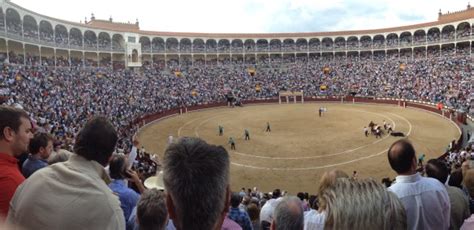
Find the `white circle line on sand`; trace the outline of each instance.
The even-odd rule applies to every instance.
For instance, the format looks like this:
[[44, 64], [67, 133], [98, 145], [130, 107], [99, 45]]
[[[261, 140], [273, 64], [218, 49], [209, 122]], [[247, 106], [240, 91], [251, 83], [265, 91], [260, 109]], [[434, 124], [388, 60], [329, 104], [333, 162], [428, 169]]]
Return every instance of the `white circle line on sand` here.
[[[236, 166], [254, 169], [263, 170], [285, 171], [297, 171], [312, 170], [328, 168], [332, 167], [337, 166], [348, 164], [362, 160], [363, 160], [378, 156], [388, 151], [388, 147], [387, 149], [381, 151], [377, 153], [366, 156], [361, 157], [348, 161], [341, 162], [333, 164], [329, 164], [325, 165], [311, 167], [297, 168], [275, 168], [263, 167], [248, 165], [241, 164], [233, 162], [231, 162], [231, 164]], [[411, 134], [412, 128], [412, 124], [405, 117], [391, 113], [389, 113], [396, 116], [402, 119], [407, 122], [409, 126], [409, 130], [406, 136], [407, 137]]]
[[[230, 151], [230, 152], [238, 155], [245, 156], [253, 158], [267, 159], [274, 160], [292, 160], [311, 159], [315, 159], [328, 157], [340, 155], [342, 154], [354, 152], [358, 150], [372, 145], [384, 140], [385, 139], [389, 137], [389, 134], [381, 139], [365, 145], [357, 147], [358, 148], [351, 149], [336, 153], [322, 155], [316, 156], [294, 157], [273, 157], [249, 154], [236, 151]], [[386, 119], [391, 121], [394, 125], [394, 130], [396, 126], [396, 123], [389, 117], [376, 113], [365, 111], [358, 110], [356, 111], [375, 114], [386, 118]]]
[[200, 127], [201, 126], [206, 123], [210, 120], [220, 116], [226, 115], [229, 113], [223, 113], [213, 116], [209, 117], [209, 118], [202, 121], [194, 128], [194, 133], [196, 137], [200, 137], [199, 134], [198, 130]]
[[295, 171], [312, 170], [328, 168], [332, 167], [337, 166], [348, 164], [362, 160], [370, 158], [381, 155], [382, 154], [389, 150], [387, 149], [384, 150], [378, 153], [358, 158], [349, 161], [341, 162], [333, 164], [329, 164], [320, 166], [309, 167], [301, 168], [275, 168], [261, 167], [249, 165], [239, 164], [240, 163], [231, 162], [231, 164], [236, 166], [248, 168], [263, 170], [267, 170], [288, 171]]

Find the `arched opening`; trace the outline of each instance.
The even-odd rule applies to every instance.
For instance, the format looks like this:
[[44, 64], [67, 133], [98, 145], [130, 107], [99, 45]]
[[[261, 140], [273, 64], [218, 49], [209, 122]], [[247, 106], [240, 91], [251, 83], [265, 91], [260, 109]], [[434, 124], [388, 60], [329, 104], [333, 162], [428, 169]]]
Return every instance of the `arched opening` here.
[[[248, 39], [247, 40], [246, 39], [244, 43], [245, 51], [248, 52], [255, 52], [255, 44], [254, 40]], [[255, 60], [255, 56], [253, 59]]]
[[204, 53], [206, 48], [206, 46], [203, 40], [201, 39], [195, 39], [192, 44], [193, 48], [193, 52], [196, 53]]
[[[283, 51], [287, 51], [291, 52], [295, 50], [295, 43], [293, 39], [285, 39], [283, 42]], [[278, 42], [281, 40], [277, 40]]]
[[[323, 37], [322, 44], [322, 49], [325, 50], [332, 50], [333, 48], [333, 42], [332, 38], [326, 38], [328, 37], [324, 38]], [[324, 56], [323, 54], [323, 58], [324, 60]], [[331, 59], [332, 61], [332, 58]]]
[[426, 34], [425, 30], [417, 30], [416, 32], [415, 30], [414, 37], [414, 44], [422, 44], [426, 42]]
[[439, 28], [435, 27], [431, 28], [428, 31], [427, 37], [428, 43], [432, 43], [439, 42], [441, 37], [440, 34], [441, 34]]
[[307, 51], [308, 49], [308, 41], [306, 39], [300, 38], [296, 40], [296, 46], [298, 51]]
[[455, 29], [453, 25], [448, 25], [443, 27], [441, 36], [443, 37], [440, 37], [444, 40], [453, 40], [455, 37]]
[[36, 41], [38, 40], [38, 25], [36, 21], [33, 17], [29, 15], [25, 15], [23, 18], [23, 26], [24, 36], [27, 40], [28, 39]]
[[22, 30], [21, 19], [19, 14], [15, 9], [9, 8], [6, 11], [6, 20], [7, 32], [11, 34], [22, 36]]
[[[374, 36], [373, 43], [373, 47], [376, 48], [384, 48], [385, 42], [385, 38], [384, 36], [379, 34], [379, 35]], [[384, 54], [385, 56], [385, 53]]]
[[87, 48], [97, 49], [97, 38], [95, 32], [88, 30], [84, 32], [84, 47]]
[[[216, 40], [212, 39], [210, 39], [206, 41], [206, 52], [209, 53], [216, 53], [217, 51], [217, 44]], [[217, 61], [216, 59], [216, 63], [217, 65]], [[217, 60], [217, 57], [216, 58]]]
[[[278, 39], [272, 39], [270, 42], [270, 51], [273, 52], [280, 52], [282, 47], [281, 46], [281, 41]], [[285, 43], [284, 45], [283, 44], [285, 50]]]
[[65, 47], [67, 46], [69, 41], [68, 40], [68, 32], [65, 26], [59, 24], [55, 26], [55, 41], [58, 46]]
[[366, 35], [367, 36], [362, 36], [360, 40], [361, 49], [362, 48], [371, 48], [372, 46], [372, 39], [371, 37]]
[[471, 28], [470, 23], [466, 22], [462, 22], [457, 26], [456, 33], [456, 37], [459, 39], [466, 38], [470, 37]]
[[45, 42], [52, 43], [54, 42], [54, 34], [52, 26], [50, 22], [43, 20], [42, 20], [39, 25], [40, 39], [40, 40]]
[[257, 52], [267, 52], [268, 50], [269, 43], [268, 42], [266, 39], [261, 39], [257, 40], [256, 46], [257, 48]]
[[[165, 44], [164, 39], [159, 37], [156, 37], [152, 39], [152, 52], [155, 53], [164, 53], [165, 51]], [[163, 62], [163, 67], [164, 65], [164, 60]], [[154, 63], [156, 63], [155, 61]]]
[[[334, 48], [337, 50], [340, 50], [345, 48], [346, 42], [344, 37], [337, 37], [335, 40]], [[345, 58], [345, 55], [344, 56]]]
[[103, 50], [110, 51], [112, 47], [111, 46], [111, 39], [109, 33], [105, 32], [100, 32], [98, 38], [98, 45], [100, 50]]
[[73, 48], [82, 48], [82, 34], [80, 30], [76, 28], [71, 28], [70, 33], [70, 46]]
[[394, 33], [391, 33], [387, 35], [387, 46], [390, 47], [397, 47], [399, 43], [398, 39], [398, 35]]
[[[112, 37], [112, 50], [117, 51], [125, 51], [124, 46], [125, 41], [122, 35], [120, 34], [114, 34]], [[115, 59], [116, 58], [112, 59], [115, 60]]]
[[[231, 46], [232, 52], [236, 52], [239, 53], [243, 52], [243, 49], [244, 45], [242, 41], [243, 40], [237, 39], [233, 40], [232, 39]], [[242, 57], [238, 60], [243, 60], [243, 55]]]
[[139, 41], [141, 45], [142, 52], [146, 53], [150, 53], [151, 51], [151, 43], [150, 38], [142, 36], [142, 37], [139, 38]]
[[[218, 45], [218, 51], [221, 53], [228, 53], [230, 50], [230, 44], [229, 40], [225, 39], [221, 39], [223, 40], [219, 40]], [[229, 58], [230, 60], [230, 57]]]
[[182, 53], [190, 53], [192, 48], [191, 40], [187, 38], [184, 38], [180, 40], [180, 44], [179, 45], [181, 54]]
[[412, 42], [412, 36], [410, 32], [403, 32], [400, 36], [400, 45], [405, 46], [410, 46]]

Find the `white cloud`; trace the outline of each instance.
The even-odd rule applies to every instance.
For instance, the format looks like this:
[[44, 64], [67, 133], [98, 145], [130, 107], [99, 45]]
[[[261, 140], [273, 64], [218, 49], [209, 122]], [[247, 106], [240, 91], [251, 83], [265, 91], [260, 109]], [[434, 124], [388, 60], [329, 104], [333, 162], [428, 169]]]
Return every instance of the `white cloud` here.
[[122, 0], [102, 0], [98, 1], [90, 0], [75, 1], [53, 0], [12, 0], [17, 4], [31, 10], [53, 17], [78, 22], [86, 16], [90, 19], [90, 13], [95, 13], [96, 18], [107, 19], [113, 15], [114, 21], [127, 22], [134, 22], [137, 17], [140, 21], [140, 27], [144, 30], [168, 31], [203, 32], [236, 32], [241, 33], [292, 32], [351, 30], [398, 26], [437, 20], [438, 9], [442, 8], [444, 12], [465, 9], [466, 5], [466, 0], [421, 0], [417, 1], [409, 0], [351, 0], [243, 0], [239, 1], [223, 0], [176, 0], [172, 1], [166, 0], [151, 1], [141, 0], [128, 1]]

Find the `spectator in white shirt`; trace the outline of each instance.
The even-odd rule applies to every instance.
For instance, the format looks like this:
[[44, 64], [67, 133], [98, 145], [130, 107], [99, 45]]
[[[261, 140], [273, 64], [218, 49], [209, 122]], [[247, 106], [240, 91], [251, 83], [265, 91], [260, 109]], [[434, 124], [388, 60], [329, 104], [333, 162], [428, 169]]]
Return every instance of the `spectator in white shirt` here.
[[262, 208], [260, 212], [260, 219], [262, 228], [266, 228], [270, 226], [270, 225], [273, 220], [273, 213], [278, 203], [281, 199], [281, 190], [279, 189], [275, 189], [272, 193], [272, 198], [268, 200]]
[[422, 177], [416, 172], [417, 166], [415, 150], [411, 143], [405, 139], [397, 141], [390, 146], [388, 153], [388, 160], [393, 170], [397, 172], [396, 182], [388, 189], [397, 195], [402, 202], [405, 208], [407, 217], [408, 229], [448, 229], [450, 221], [450, 201], [445, 187], [442, 183], [435, 179]]

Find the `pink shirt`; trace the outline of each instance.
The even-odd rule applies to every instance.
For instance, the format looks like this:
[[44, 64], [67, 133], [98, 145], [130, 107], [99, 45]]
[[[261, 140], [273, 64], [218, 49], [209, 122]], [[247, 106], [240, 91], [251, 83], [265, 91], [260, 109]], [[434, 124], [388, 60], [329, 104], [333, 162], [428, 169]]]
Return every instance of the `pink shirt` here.
[[224, 230], [242, 230], [241, 226], [239, 225], [234, 221], [228, 218], [228, 216], [225, 217], [227, 218], [225, 218], [221, 229]]
[[474, 214], [473, 214], [467, 219], [466, 219], [461, 227], [461, 230], [470, 230], [474, 229]]

